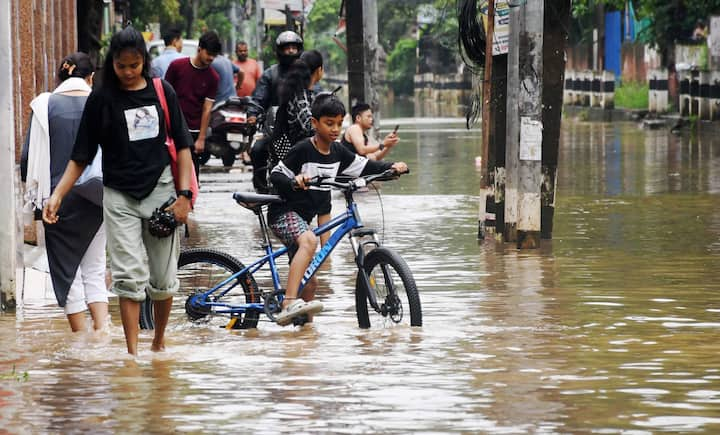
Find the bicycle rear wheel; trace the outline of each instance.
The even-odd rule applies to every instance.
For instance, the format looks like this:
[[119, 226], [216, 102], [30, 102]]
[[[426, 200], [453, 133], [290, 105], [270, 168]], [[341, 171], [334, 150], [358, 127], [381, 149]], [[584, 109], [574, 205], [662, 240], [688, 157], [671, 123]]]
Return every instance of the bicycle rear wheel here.
[[[227, 254], [216, 250], [199, 248], [186, 250], [181, 252], [178, 263], [178, 278], [180, 282], [180, 286], [173, 300], [173, 305], [169, 322], [177, 322], [180, 318], [184, 322], [191, 322], [203, 320], [211, 313], [210, 309], [192, 304], [190, 299], [193, 295], [204, 292], [220, 283], [245, 267], [239, 260]], [[254, 302], [260, 302], [260, 296], [257, 285], [252, 275], [248, 273], [241, 275], [227, 285], [235, 287], [222, 297], [222, 301], [236, 305]], [[147, 296], [145, 301], [141, 304], [140, 317], [140, 328], [145, 329], [154, 329], [153, 301]], [[240, 329], [256, 328], [259, 317], [259, 312], [245, 312], [236, 322]]]
[[419, 294], [412, 273], [403, 259], [396, 252], [384, 247], [376, 247], [365, 256], [364, 269], [368, 276], [370, 286], [375, 292], [379, 308], [379, 312], [370, 306], [366, 289], [359, 275], [356, 279], [356, 310], [359, 328], [370, 328], [372, 323], [387, 326], [401, 325], [422, 326], [422, 314]]

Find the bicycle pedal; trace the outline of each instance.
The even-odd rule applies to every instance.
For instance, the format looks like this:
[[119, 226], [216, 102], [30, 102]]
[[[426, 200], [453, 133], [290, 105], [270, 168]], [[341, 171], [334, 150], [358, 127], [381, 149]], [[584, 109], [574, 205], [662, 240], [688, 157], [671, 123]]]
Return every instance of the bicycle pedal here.
[[234, 317], [232, 318], [231, 318], [225, 326], [225, 329], [229, 330], [231, 329], [235, 329], [235, 325], [236, 325], [238, 318]]

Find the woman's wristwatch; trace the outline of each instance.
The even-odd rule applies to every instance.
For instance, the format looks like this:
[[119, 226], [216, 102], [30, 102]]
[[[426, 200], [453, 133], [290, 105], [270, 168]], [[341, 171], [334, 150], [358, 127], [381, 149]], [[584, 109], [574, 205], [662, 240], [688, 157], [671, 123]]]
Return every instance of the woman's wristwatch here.
[[378, 149], [380, 151], [384, 150], [385, 146], [384, 143], [380, 143]]
[[183, 196], [187, 198], [188, 200], [192, 200], [193, 196], [193, 192], [190, 190], [179, 190], [176, 192], [178, 196]]

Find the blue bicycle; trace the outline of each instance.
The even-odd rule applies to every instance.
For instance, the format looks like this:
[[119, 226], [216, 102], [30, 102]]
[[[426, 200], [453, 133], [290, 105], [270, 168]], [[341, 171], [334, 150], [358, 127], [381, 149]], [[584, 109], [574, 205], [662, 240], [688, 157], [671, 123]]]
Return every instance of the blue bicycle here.
[[[264, 212], [268, 204], [284, 201], [280, 196], [237, 191], [232, 196], [238, 204], [254, 212], [258, 219], [262, 232], [265, 255], [247, 266], [229, 254], [217, 250], [200, 248], [185, 250], [180, 254], [178, 276], [181, 283], [173, 304], [182, 304], [187, 319], [194, 322], [206, 321], [215, 316], [227, 316], [226, 328], [239, 329], [256, 328], [263, 313], [270, 322], [279, 314], [285, 293], [278, 274], [277, 259], [287, 253], [288, 247], [273, 248]], [[399, 178], [392, 169], [383, 173], [365, 176], [344, 182], [331, 179], [315, 179], [310, 185], [335, 187], [343, 193], [347, 207], [345, 211], [313, 231], [318, 235], [335, 230], [311, 261], [301, 281], [299, 295], [305, 285], [344, 237], [348, 236], [353, 248], [357, 270], [355, 293], [355, 303], [358, 323], [361, 328], [370, 328], [373, 323], [388, 326], [402, 324], [422, 326], [422, 314], [419, 294], [411, 271], [400, 255], [380, 243], [374, 230], [364, 227], [352, 194], [372, 181], [386, 181]], [[140, 322], [143, 329], [154, 328], [152, 301], [148, 298], [142, 305]], [[272, 289], [260, 289], [253, 275], [264, 267], [269, 268]], [[300, 325], [308, 321], [304, 315], [293, 319], [293, 324]], [[173, 316], [178, 315], [174, 307]]]

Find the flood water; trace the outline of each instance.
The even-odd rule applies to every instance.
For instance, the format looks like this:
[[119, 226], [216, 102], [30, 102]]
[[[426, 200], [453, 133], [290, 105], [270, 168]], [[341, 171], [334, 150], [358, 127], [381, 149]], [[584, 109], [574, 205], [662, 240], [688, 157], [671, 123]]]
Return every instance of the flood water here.
[[[381, 202], [373, 191], [359, 198], [365, 224], [381, 229], [386, 244], [400, 252], [412, 270], [421, 293], [424, 326], [359, 330], [354, 313], [354, 276], [349, 244], [345, 242], [321, 270], [319, 296], [326, 307], [312, 326], [282, 328], [264, 321], [255, 330], [229, 331], [210, 324], [172, 323], [165, 354], [150, 353], [151, 332], [142, 332], [138, 359], [127, 358], [117, 306], [112, 305], [112, 325], [105, 335], [71, 334], [59, 308], [28, 303], [13, 314], [0, 314], [0, 433], [275, 433], [279, 432], [332, 433], [652, 433], [660, 431], [720, 433], [720, 170], [720, 139], [710, 135], [695, 137], [639, 129], [635, 123], [601, 124], [564, 120], [553, 239], [539, 249], [518, 251], [513, 245], [476, 240], [479, 178], [473, 159], [479, 154], [480, 130], [466, 130], [463, 119], [385, 119], [385, 132], [398, 122], [402, 141], [392, 153], [393, 159], [407, 161], [413, 173], [381, 187]], [[230, 192], [250, 189], [249, 176], [238, 163], [230, 174], [218, 169], [205, 174], [188, 245], [218, 248], [246, 261], [261, 255], [255, 216], [233, 203]]]

